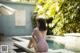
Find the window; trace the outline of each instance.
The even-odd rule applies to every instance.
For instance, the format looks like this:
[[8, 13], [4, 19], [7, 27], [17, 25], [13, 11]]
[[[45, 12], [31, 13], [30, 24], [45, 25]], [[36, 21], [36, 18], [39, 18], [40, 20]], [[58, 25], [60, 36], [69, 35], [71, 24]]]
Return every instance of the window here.
[[38, 1], [36, 0], [11, 0], [9, 1], [14, 2], [25, 3], [36, 3]]

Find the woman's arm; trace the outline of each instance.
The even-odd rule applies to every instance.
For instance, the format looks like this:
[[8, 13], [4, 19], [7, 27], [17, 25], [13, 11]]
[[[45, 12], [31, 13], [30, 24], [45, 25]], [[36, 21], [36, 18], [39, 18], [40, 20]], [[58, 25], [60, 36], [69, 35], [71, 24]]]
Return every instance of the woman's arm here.
[[33, 46], [33, 42], [31, 37], [29, 44], [28, 43], [28, 48], [32, 48]]
[[32, 38], [31, 38], [29, 43], [28, 48], [31, 48], [35, 46], [36, 45], [36, 41], [37, 43], [38, 41], [35, 35], [39, 34], [37, 33], [38, 31], [34, 29], [33, 33], [32, 34]]

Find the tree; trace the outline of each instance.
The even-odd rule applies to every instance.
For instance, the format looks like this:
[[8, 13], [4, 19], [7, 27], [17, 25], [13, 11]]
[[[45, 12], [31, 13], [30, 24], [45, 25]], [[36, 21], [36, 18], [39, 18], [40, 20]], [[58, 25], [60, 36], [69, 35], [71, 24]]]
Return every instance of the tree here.
[[80, 0], [38, 0], [35, 10], [35, 12], [38, 12], [38, 16], [43, 15], [47, 18], [45, 19], [53, 18], [52, 22], [48, 24], [50, 29], [51, 27], [52, 29], [53, 34], [58, 35], [63, 35], [64, 33], [68, 33], [75, 32], [73, 33], [80, 32]]

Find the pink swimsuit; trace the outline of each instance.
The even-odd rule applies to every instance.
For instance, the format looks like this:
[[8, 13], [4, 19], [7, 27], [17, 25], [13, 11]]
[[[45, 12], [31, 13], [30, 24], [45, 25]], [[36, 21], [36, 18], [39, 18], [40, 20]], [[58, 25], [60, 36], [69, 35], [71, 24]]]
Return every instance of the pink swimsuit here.
[[[36, 44], [37, 48], [36, 51], [41, 52], [47, 52], [48, 50], [48, 45], [44, 37], [40, 34], [39, 30], [34, 30], [32, 36], [35, 40], [37, 45]], [[39, 36], [40, 35], [42, 36]], [[36, 38], [35, 39], [35, 37], [36, 37]]]

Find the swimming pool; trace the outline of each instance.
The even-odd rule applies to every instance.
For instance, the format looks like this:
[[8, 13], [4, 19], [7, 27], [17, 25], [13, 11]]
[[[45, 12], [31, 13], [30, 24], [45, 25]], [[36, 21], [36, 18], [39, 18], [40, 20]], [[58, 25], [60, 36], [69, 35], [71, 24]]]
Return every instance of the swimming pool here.
[[64, 49], [65, 46], [62, 44], [56, 42], [52, 40], [47, 40], [47, 41], [49, 48], [54, 50], [57, 49]]
[[[62, 44], [58, 43], [53, 40], [50, 40], [46, 38], [46, 40], [48, 44], [49, 48], [54, 50], [57, 49], [64, 49], [65, 46]], [[30, 37], [22, 37], [20, 38], [30, 40], [32, 38]]]
[[[66, 50], [64, 45], [56, 42], [57, 41], [51, 40], [46, 39], [47, 43], [48, 43], [49, 49], [48, 53], [53, 52], [51, 53], [57, 52], [57, 53], [61, 52], [62, 53], [66, 52], [69, 53], [74, 53], [74, 52]], [[15, 37], [13, 38], [18, 41], [14, 42], [14, 46], [15, 45], [19, 48], [21, 48], [28, 52], [35, 53], [35, 50], [27, 48], [26, 44], [27, 46], [31, 37]]]

